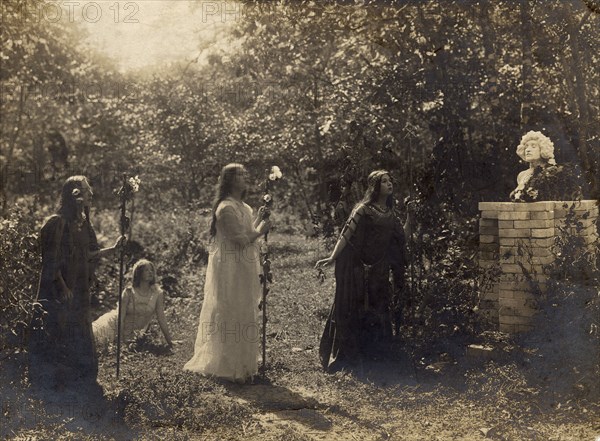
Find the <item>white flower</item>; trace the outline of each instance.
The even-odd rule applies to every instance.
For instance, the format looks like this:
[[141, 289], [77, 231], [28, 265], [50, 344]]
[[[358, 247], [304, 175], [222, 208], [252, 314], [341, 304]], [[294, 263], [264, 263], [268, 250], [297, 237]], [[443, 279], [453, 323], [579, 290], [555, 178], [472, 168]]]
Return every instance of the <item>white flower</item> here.
[[72, 191], [72, 195], [76, 200], [79, 199], [80, 199], [81, 191], [79, 189], [75, 188]]
[[137, 175], [134, 177], [129, 178], [128, 182], [131, 187], [133, 192], [137, 192], [139, 189], [139, 185], [141, 181]]
[[263, 201], [266, 203], [268, 203], [272, 201], [272, 198], [270, 194], [265, 194], [263, 197]]
[[282, 173], [279, 167], [277, 166], [272, 166], [270, 176], [269, 174], [269, 179], [273, 181], [282, 178]]

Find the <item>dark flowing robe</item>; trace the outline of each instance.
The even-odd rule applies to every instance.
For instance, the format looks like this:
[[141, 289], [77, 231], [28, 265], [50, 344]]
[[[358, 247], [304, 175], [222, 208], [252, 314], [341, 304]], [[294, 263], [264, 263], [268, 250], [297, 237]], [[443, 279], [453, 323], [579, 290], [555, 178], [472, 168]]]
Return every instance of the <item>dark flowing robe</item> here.
[[[91, 252], [99, 250], [95, 232], [89, 222], [85, 221], [81, 223], [69, 222], [61, 215], [52, 215], [41, 229], [42, 269], [38, 286], [37, 303], [30, 327], [29, 351], [30, 355], [30, 371], [32, 379], [40, 381], [49, 386], [84, 381], [95, 382], [98, 369], [98, 365], [92, 331], [90, 296], [90, 286], [96, 262], [91, 259]], [[58, 278], [59, 272], [73, 295], [71, 300], [66, 300]]]
[[[361, 210], [363, 214], [359, 218], [354, 232], [336, 260], [335, 266], [336, 288], [334, 302], [327, 320], [320, 344], [320, 358], [325, 369], [330, 369], [336, 361], [341, 363], [357, 361], [358, 357], [374, 354], [386, 347], [392, 336], [392, 319], [391, 314], [392, 292], [390, 281], [390, 270], [394, 271], [395, 285], [403, 284], [405, 261], [405, 239], [401, 223], [393, 211], [382, 212], [369, 205], [363, 205]], [[356, 209], [349, 220], [355, 215]]]

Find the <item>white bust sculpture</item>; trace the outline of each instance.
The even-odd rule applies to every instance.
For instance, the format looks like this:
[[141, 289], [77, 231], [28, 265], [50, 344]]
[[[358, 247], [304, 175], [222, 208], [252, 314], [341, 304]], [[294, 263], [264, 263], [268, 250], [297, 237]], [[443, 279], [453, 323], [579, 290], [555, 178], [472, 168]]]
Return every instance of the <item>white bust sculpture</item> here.
[[519, 157], [529, 163], [529, 168], [519, 173], [517, 177], [517, 187], [511, 192], [510, 197], [512, 201], [521, 201], [536, 200], [538, 197], [538, 189], [527, 186], [535, 171], [556, 165], [554, 157], [554, 146], [551, 140], [541, 132], [537, 131], [528, 131], [522, 138], [517, 148], [516, 152]]

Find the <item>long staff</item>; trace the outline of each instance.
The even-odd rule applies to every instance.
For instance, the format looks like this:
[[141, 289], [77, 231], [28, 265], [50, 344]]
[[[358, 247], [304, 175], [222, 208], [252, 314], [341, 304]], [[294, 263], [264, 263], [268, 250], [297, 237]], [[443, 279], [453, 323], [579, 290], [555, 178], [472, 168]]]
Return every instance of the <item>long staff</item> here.
[[[260, 282], [262, 285], [262, 299], [261, 303], [262, 315], [262, 365], [261, 372], [264, 379], [266, 375], [266, 339], [267, 317], [267, 295], [270, 290], [268, 285], [272, 280], [270, 253], [268, 247], [268, 231], [264, 235], [264, 244], [261, 248], [262, 272], [260, 276]], [[282, 176], [281, 172], [277, 166], [273, 166], [267, 176], [264, 186], [263, 205], [264, 211], [261, 219], [265, 221], [270, 218], [270, 211], [273, 201], [270, 192], [273, 182], [281, 178]]]
[[[121, 314], [122, 294], [124, 278], [124, 254], [125, 252], [124, 247], [120, 247], [119, 266], [119, 278], [118, 301], [118, 310], [117, 333], [117, 351], [116, 374], [118, 380], [120, 373], [120, 361], [121, 339]], [[120, 232], [122, 236], [127, 229], [129, 223], [126, 214], [126, 207], [125, 188], [127, 184], [126, 177], [127, 176], [123, 175], [123, 182], [120, 192], [119, 190], [120, 202]]]
[[[415, 280], [414, 257], [414, 236], [413, 231], [414, 225], [411, 225], [409, 237], [409, 254], [411, 282], [410, 287], [410, 295], [412, 300], [415, 293]], [[412, 143], [413, 133], [409, 130], [409, 180], [410, 184], [409, 191], [409, 198], [412, 203], [414, 194], [414, 184], [413, 167], [412, 160], [413, 156], [412, 149]], [[407, 213], [407, 217], [411, 215], [410, 213]]]
[[[133, 198], [133, 194], [138, 191], [140, 181], [138, 177], [127, 179], [127, 175], [123, 174], [123, 179], [121, 188], [117, 191], [120, 201], [119, 209], [120, 211], [120, 232], [122, 237], [129, 230], [130, 224], [130, 219], [126, 214], [127, 201]], [[124, 281], [124, 267], [125, 247], [121, 246], [119, 260], [119, 279], [118, 302], [117, 333], [117, 349], [116, 372], [117, 379], [119, 378], [120, 372], [121, 333], [121, 314], [122, 296]]]
[[261, 371], [263, 379], [266, 374], [266, 338], [267, 316], [267, 295], [270, 289], [268, 287], [268, 283], [272, 281], [272, 276], [270, 270], [270, 254], [267, 245], [268, 233], [265, 233], [265, 245], [262, 260], [262, 269], [263, 271], [261, 275], [262, 291], [262, 299], [261, 303], [262, 313], [262, 366]]
[[[409, 290], [410, 302], [416, 307], [414, 300], [415, 292], [415, 277], [414, 258], [415, 254], [414, 233], [414, 226], [410, 224], [408, 254], [410, 269], [410, 284]], [[412, 161], [413, 157], [412, 146], [412, 141], [414, 134], [411, 129], [411, 125], [407, 124], [405, 128], [408, 137], [409, 149], [408, 155], [409, 163], [409, 203], [414, 203], [414, 186], [413, 165]], [[414, 311], [410, 320], [412, 328], [410, 332], [411, 337], [408, 343], [411, 348], [411, 362], [416, 381], [419, 381], [418, 369], [414, 358], [416, 345], [415, 341], [417, 334], [417, 322], [416, 317], [418, 311]], [[407, 205], [407, 223], [411, 214], [409, 211], [410, 209]], [[414, 224], [415, 219], [410, 219]]]

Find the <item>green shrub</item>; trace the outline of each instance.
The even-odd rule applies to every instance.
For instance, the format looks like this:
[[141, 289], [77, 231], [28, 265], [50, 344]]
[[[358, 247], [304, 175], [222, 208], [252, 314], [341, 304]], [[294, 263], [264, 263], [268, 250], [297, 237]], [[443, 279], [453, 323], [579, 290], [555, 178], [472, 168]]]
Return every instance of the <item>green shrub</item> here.
[[555, 261], [544, 270], [548, 280], [546, 290], [537, 289], [540, 295], [538, 305], [539, 312], [535, 317], [533, 330], [519, 338], [520, 342], [524, 347], [533, 349], [536, 355], [536, 361], [533, 365], [536, 376], [558, 384], [568, 392], [576, 391], [582, 397], [593, 397], [597, 401], [600, 397], [600, 386], [597, 380], [600, 376], [600, 294], [599, 288], [600, 284], [600, 240], [596, 240], [591, 246], [587, 246], [579, 234], [583, 228], [582, 223], [577, 219], [573, 207], [566, 205], [569, 210], [564, 225], [558, 228], [558, 234], [552, 249]]
[[28, 324], [31, 317], [36, 296], [41, 265], [41, 256], [38, 237], [40, 217], [38, 213], [34, 213], [32, 201], [20, 200], [0, 222], [0, 349], [21, 347], [25, 345]]

